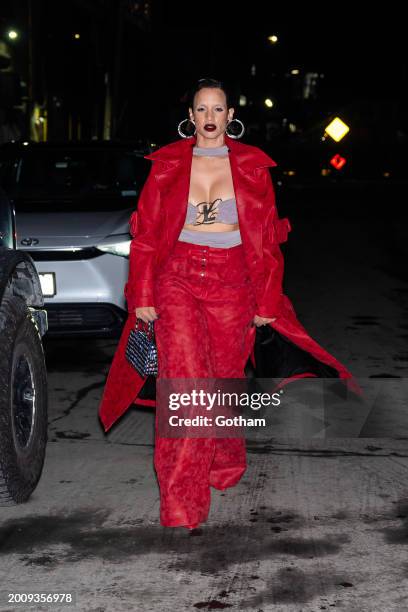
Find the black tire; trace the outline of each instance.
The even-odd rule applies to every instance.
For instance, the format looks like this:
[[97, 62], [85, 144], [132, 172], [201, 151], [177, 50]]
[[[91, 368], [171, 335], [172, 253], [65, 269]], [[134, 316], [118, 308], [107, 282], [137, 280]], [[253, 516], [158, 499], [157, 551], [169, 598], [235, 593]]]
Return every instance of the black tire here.
[[21, 298], [13, 296], [3, 298], [0, 307], [0, 483], [0, 506], [26, 502], [37, 485], [42, 472], [46, 451], [48, 420], [47, 413], [48, 401], [47, 374], [41, 338], [27, 306]]

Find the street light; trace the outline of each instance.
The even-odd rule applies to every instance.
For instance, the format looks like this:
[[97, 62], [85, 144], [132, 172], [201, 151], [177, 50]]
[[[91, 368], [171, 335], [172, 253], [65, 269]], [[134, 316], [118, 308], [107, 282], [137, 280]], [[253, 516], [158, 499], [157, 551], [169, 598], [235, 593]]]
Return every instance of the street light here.
[[18, 37], [19, 36], [17, 31], [13, 29], [12, 29], [7, 32], [8, 39], [9, 38], [11, 40], [16, 40]]
[[272, 36], [268, 36], [268, 41], [272, 43], [273, 44], [277, 43], [278, 41], [278, 37], [275, 35], [270, 35]]
[[274, 104], [272, 100], [270, 98], [266, 98], [264, 101], [265, 106], [269, 108], [272, 108]]

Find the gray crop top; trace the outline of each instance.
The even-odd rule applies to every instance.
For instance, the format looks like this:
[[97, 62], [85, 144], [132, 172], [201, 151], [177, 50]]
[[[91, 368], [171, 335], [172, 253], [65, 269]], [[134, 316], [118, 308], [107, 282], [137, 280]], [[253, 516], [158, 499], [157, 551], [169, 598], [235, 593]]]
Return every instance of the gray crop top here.
[[188, 203], [186, 218], [185, 223], [195, 225], [209, 225], [215, 223], [233, 224], [238, 223], [238, 218], [235, 197], [223, 201], [221, 198], [215, 199], [212, 203], [202, 202], [196, 205]]
[[[202, 202], [195, 205], [188, 202], [185, 223], [193, 225], [210, 225], [216, 222], [228, 224], [238, 223], [238, 217], [235, 198], [231, 198], [223, 201], [220, 197], [212, 202]], [[242, 244], [240, 230], [218, 232], [212, 231], [203, 231], [191, 230], [183, 228], [178, 239], [180, 241], [219, 248], [230, 248]], [[205, 148], [194, 146], [193, 151], [193, 155], [212, 156], [228, 155], [228, 147], [224, 145], [219, 147]]]

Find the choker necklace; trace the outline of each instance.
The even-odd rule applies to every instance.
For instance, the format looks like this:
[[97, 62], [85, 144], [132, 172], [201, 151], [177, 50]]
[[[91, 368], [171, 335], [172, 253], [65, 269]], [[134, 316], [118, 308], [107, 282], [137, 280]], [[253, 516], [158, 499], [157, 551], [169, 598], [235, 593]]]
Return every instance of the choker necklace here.
[[193, 146], [193, 155], [204, 156], [218, 156], [227, 155], [229, 151], [228, 145], [223, 145], [218, 147], [203, 147]]

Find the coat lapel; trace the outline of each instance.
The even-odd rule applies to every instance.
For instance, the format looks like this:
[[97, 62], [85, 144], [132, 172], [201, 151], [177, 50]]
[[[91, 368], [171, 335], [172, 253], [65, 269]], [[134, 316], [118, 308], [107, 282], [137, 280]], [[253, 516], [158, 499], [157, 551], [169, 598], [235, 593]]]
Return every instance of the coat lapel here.
[[[228, 138], [228, 145], [230, 149], [230, 162], [238, 213], [240, 232], [246, 260], [249, 268], [253, 270], [253, 264], [262, 262], [262, 226], [265, 209], [263, 199], [263, 182], [259, 180], [256, 170], [261, 167], [278, 165], [260, 149], [246, 145]], [[259, 281], [263, 276], [263, 270], [258, 264]]]
[[189, 193], [192, 156], [192, 139], [178, 141], [166, 146], [145, 157], [154, 161], [158, 164], [155, 173], [155, 177], [161, 194], [161, 198], [165, 220], [164, 225], [167, 237], [167, 245], [170, 250], [177, 240], [184, 224], [187, 212], [187, 204]]

